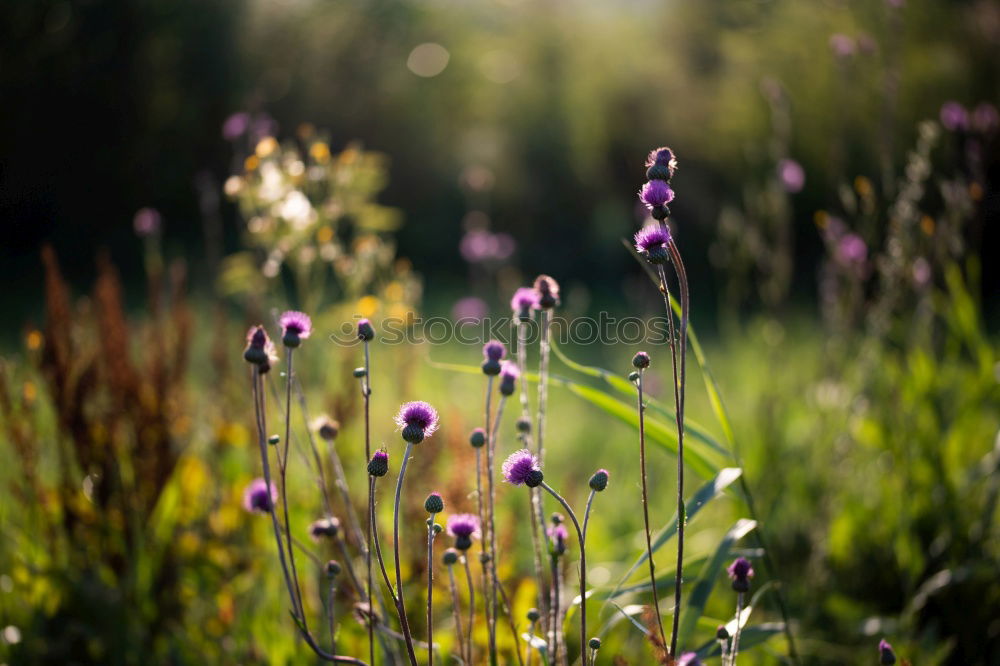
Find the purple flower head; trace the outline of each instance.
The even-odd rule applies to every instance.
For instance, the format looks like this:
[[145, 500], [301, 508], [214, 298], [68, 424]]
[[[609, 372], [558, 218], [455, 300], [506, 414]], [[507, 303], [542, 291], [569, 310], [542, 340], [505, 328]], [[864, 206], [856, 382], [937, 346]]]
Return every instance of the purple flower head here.
[[835, 56], [839, 58], [847, 58], [854, 54], [856, 46], [855, 40], [847, 35], [840, 33], [835, 33], [829, 39], [829, 45]]
[[162, 218], [159, 212], [153, 208], [145, 207], [136, 212], [133, 219], [133, 224], [135, 232], [139, 237], [147, 237], [159, 234], [162, 226]]
[[505, 361], [501, 364], [500, 381], [500, 391], [502, 395], [509, 396], [514, 393], [515, 385], [517, 380], [520, 376], [519, 370], [516, 364], [510, 361]]
[[529, 316], [531, 310], [538, 308], [539, 295], [534, 289], [527, 287], [521, 287], [516, 290], [511, 300], [511, 308], [514, 313], [519, 314], [523, 317]]
[[1000, 113], [994, 105], [984, 102], [977, 105], [972, 114], [972, 126], [978, 131], [985, 134], [993, 132], [1000, 124]]
[[360, 340], [367, 342], [374, 339], [374, 330], [369, 318], [363, 318], [358, 321], [357, 328], [357, 335]]
[[688, 652], [681, 655], [676, 662], [676, 666], [702, 666], [702, 663], [695, 652]]
[[402, 431], [403, 439], [410, 443], [416, 444], [431, 436], [437, 430], [439, 421], [437, 411], [428, 403], [421, 401], [412, 401], [402, 405], [395, 418], [395, 422]]
[[878, 662], [882, 665], [891, 665], [896, 663], [896, 656], [893, 648], [891, 644], [883, 638], [879, 642], [878, 646], [880, 661]]
[[749, 579], [753, 578], [755, 574], [750, 562], [745, 558], [738, 556], [726, 570], [732, 582], [733, 589], [739, 592], [745, 592], [749, 590]]
[[655, 207], [664, 206], [669, 203], [674, 199], [674, 192], [665, 180], [653, 179], [644, 184], [638, 194], [641, 201], [651, 210]]
[[669, 181], [672, 177], [677, 167], [677, 163], [674, 153], [670, 148], [664, 147], [653, 149], [648, 155], [645, 164], [647, 168], [646, 176], [648, 180], [656, 180]]
[[328, 517], [314, 521], [309, 528], [310, 537], [315, 541], [320, 541], [325, 538], [334, 538], [338, 535], [340, 528], [340, 521], [335, 517]]
[[533, 287], [538, 296], [538, 309], [551, 309], [559, 304], [560, 290], [559, 284], [551, 277], [543, 274], [538, 276], [534, 282]]
[[378, 450], [374, 452], [368, 464], [368, 472], [370, 476], [377, 477], [385, 476], [388, 472], [389, 459], [386, 450]]
[[537, 457], [532, 454], [528, 449], [521, 449], [511, 454], [502, 465], [502, 472], [506, 481], [513, 485], [519, 485], [526, 484], [530, 487], [539, 486], [543, 478]]
[[669, 256], [667, 247], [672, 239], [668, 226], [657, 224], [650, 224], [643, 228], [634, 235], [635, 249], [641, 254], [652, 264], [662, 264], [668, 260]]
[[282, 339], [284, 346], [293, 348], [299, 346], [301, 340], [307, 339], [310, 335], [312, 331], [312, 325], [310, 317], [304, 313], [297, 311], [287, 311], [280, 316], [279, 324], [282, 329]]
[[805, 182], [805, 173], [801, 165], [793, 159], [783, 159], [778, 162], [777, 169], [778, 176], [785, 191], [791, 193], [797, 193], [803, 189]]
[[948, 101], [942, 105], [939, 115], [942, 126], [949, 131], [965, 130], [968, 126], [968, 113], [964, 107], [959, 103], [955, 101]]
[[484, 345], [483, 349], [484, 359], [491, 361], [498, 362], [506, 356], [506, 349], [502, 342], [495, 340], [491, 340]]
[[455, 547], [459, 550], [464, 551], [471, 547], [473, 539], [477, 539], [481, 537], [480, 525], [479, 518], [472, 514], [453, 514], [449, 516], [446, 522], [447, 533], [456, 539]]
[[840, 240], [838, 244], [838, 253], [840, 258], [844, 263], [852, 265], [859, 265], [864, 263], [867, 258], [867, 247], [863, 239], [855, 233], [846, 233]]
[[245, 112], [237, 112], [226, 118], [222, 126], [222, 132], [223, 138], [229, 141], [234, 141], [243, 135], [249, 128], [251, 119], [249, 114]]
[[569, 535], [565, 525], [560, 523], [550, 526], [546, 531], [550, 541], [553, 552], [557, 555], [561, 555], [565, 553]]
[[270, 490], [264, 479], [258, 478], [250, 482], [244, 491], [243, 502], [244, 508], [249, 512], [257, 512], [266, 513], [271, 511], [277, 500], [277, 491], [273, 483], [270, 486]]
[[258, 366], [259, 372], [264, 373], [269, 369], [271, 364], [277, 361], [277, 357], [274, 344], [269, 338], [264, 328], [258, 325], [250, 328], [247, 334], [247, 345], [244, 352], [244, 359], [248, 362]]
[[457, 321], [466, 320], [472, 320], [479, 321], [485, 318], [489, 312], [489, 308], [485, 301], [478, 297], [470, 296], [461, 298], [453, 305], [451, 313], [453, 319]]

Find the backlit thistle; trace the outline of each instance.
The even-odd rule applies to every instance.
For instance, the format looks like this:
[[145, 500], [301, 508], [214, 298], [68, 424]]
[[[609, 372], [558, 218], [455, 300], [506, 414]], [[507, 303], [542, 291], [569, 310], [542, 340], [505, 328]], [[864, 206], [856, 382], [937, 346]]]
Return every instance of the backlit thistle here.
[[359, 320], [357, 327], [357, 335], [359, 339], [365, 342], [371, 342], [374, 338], [374, 329], [369, 319], [365, 318]]
[[558, 557], [564, 555], [567, 549], [567, 542], [569, 535], [568, 531], [564, 524], [552, 524], [546, 531], [550, 541], [550, 546], [552, 550], [552, 554]]
[[315, 521], [310, 525], [309, 530], [310, 536], [313, 540], [318, 542], [324, 539], [335, 539], [338, 535], [340, 531], [340, 521], [334, 517], [326, 517]]
[[442, 512], [444, 509], [444, 503], [440, 494], [436, 492], [432, 492], [426, 499], [424, 505], [425, 510], [430, 514], [436, 514]]
[[639, 192], [639, 198], [646, 207], [652, 211], [664, 207], [674, 199], [674, 192], [665, 180], [655, 179], [645, 183]]
[[884, 666], [891, 665], [896, 663], [896, 656], [893, 648], [891, 644], [883, 638], [880, 641], [878, 645], [879, 657], [879, 664]]
[[750, 562], [745, 557], [737, 557], [726, 570], [732, 582], [732, 587], [737, 593], [736, 616], [736, 628], [733, 640], [730, 664], [736, 666], [742, 629], [741, 617], [744, 606], [744, 597], [750, 588], [750, 579], [754, 577], [755, 573]]
[[523, 485], [530, 487], [537, 487], [543, 482], [544, 476], [539, 464], [538, 458], [527, 449], [522, 449], [510, 454], [502, 466], [502, 473], [506, 482], [516, 486]]
[[384, 450], [377, 450], [372, 456], [368, 464], [367, 469], [370, 476], [377, 477], [385, 476], [388, 472], [388, 453]]
[[402, 438], [410, 444], [418, 444], [435, 433], [438, 427], [438, 413], [431, 405], [423, 401], [411, 401], [402, 405], [394, 419], [396, 424], [401, 430]]
[[537, 294], [538, 302], [537, 307], [544, 310], [549, 310], [560, 304], [560, 286], [553, 278], [547, 275], [539, 275], [534, 282], [533, 288]]
[[652, 264], [657, 265], [666, 263], [669, 259], [668, 245], [672, 239], [668, 227], [655, 224], [650, 224], [634, 234], [635, 249]]
[[262, 326], [254, 326], [247, 332], [247, 345], [244, 352], [244, 359], [251, 364], [257, 365], [261, 372], [266, 372], [265, 367], [269, 369], [269, 367], [277, 358], [274, 345]]
[[702, 663], [695, 652], [688, 652], [681, 655], [676, 662], [676, 666], [702, 666]]
[[643, 351], [640, 351], [633, 356], [632, 363], [633, 367], [637, 369], [643, 370], [649, 367], [651, 360], [649, 354]]
[[609, 474], [607, 470], [603, 469], [598, 469], [592, 476], [589, 481], [590, 488], [596, 492], [603, 492], [607, 487], [609, 479]]
[[312, 325], [310, 317], [305, 313], [297, 311], [286, 311], [279, 317], [279, 324], [282, 330], [282, 341], [285, 346], [291, 348], [295, 348], [299, 346], [302, 340], [306, 339], [311, 335], [312, 329]]
[[492, 376], [498, 375], [501, 370], [501, 361], [506, 355], [506, 348], [502, 343], [496, 340], [491, 340], [484, 345], [483, 350], [484, 360], [482, 367], [484, 374]]
[[645, 164], [647, 168], [646, 175], [647, 180], [661, 180], [669, 182], [672, 178], [677, 167], [677, 162], [671, 149], [666, 147], [661, 147], [653, 150], [648, 154]]
[[250, 482], [244, 491], [243, 500], [243, 505], [246, 511], [253, 512], [268, 513], [272, 510], [278, 498], [277, 491], [273, 484], [268, 484], [263, 478], [257, 478]]
[[527, 287], [521, 287], [516, 290], [510, 302], [511, 308], [513, 312], [522, 322], [531, 319], [532, 310], [539, 308], [539, 294], [535, 289]]
[[481, 524], [477, 515], [465, 513], [453, 514], [448, 517], [446, 524], [446, 530], [455, 540], [454, 547], [460, 551], [466, 551], [472, 546], [473, 540], [481, 538]]
[[504, 361], [501, 368], [499, 390], [502, 396], [507, 397], [513, 395], [516, 385], [516, 380], [520, 377], [520, 373], [516, 364], [510, 361]]

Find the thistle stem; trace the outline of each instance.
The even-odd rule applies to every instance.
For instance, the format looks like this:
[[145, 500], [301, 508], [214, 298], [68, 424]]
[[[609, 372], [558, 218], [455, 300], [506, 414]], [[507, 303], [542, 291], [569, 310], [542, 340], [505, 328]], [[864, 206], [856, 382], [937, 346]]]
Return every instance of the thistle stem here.
[[427, 568], [427, 611], [428, 653], [428, 666], [433, 666], [433, 616], [432, 611], [433, 589], [433, 568], [434, 520], [435, 514], [431, 513], [428, 521], [427, 554], [428, 561]]
[[[370, 515], [370, 520], [372, 528], [374, 552], [385, 584], [390, 594], [390, 597], [394, 605], [398, 607], [398, 600], [393, 586], [388, 575], [381, 549], [377, 523], [375, 519], [374, 503], [372, 503], [372, 509]], [[370, 477], [370, 495], [374, 495], [376, 481], [376, 477]]]
[[551, 609], [551, 618], [550, 622], [551, 628], [550, 643], [552, 650], [552, 663], [559, 665], [558, 654], [560, 642], [560, 594], [561, 580], [559, 574], [558, 565], [559, 561], [558, 556], [553, 553], [550, 556], [550, 564], [552, 584], [551, 591], [552, 598]]
[[586, 606], [586, 552], [584, 535], [576, 516], [572, 509], [566, 500], [543, 481], [540, 485], [561, 504], [569, 516], [576, 530], [580, 547], [580, 614], [581, 622], [580, 653], [583, 666], [587, 666], [588, 661], [587, 656]]
[[470, 565], [467, 554], [462, 554], [469, 597], [469, 618], [467, 632], [467, 646], [469, 658], [470, 665], [473, 658], [473, 627], [475, 615], [475, 594]]
[[[491, 608], [492, 622], [491, 626], [493, 647], [495, 651], [498, 598], [500, 593], [497, 569], [497, 545], [495, 523], [495, 453], [496, 441], [500, 423], [507, 397], [501, 394], [492, 428], [489, 428], [489, 415], [487, 415], [488, 432], [487, 445], [487, 475], [488, 487], [489, 541], [491, 581]], [[520, 661], [520, 651], [517, 645], [518, 641], [515, 629], [514, 637], [515, 645]], [[493, 377], [489, 377], [492, 384]]]
[[308, 631], [308, 625], [304, 608], [301, 589], [298, 578], [293, 548], [287, 497], [287, 485], [286, 481], [288, 454], [290, 438], [291, 416], [290, 412], [291, 402], [293, 363], [293, 348], [287, 347], [286, 389], [285, 420], [285, 433], [283, 462], [280, 466], [280, 497], [282, 505], [285, 526], [286, 542], [292, 578], [294, 583], [300, 617], [304, 627]]
[[637, 407], [638, 411], [640, 444], [640, 469], [644, 526], [652, 594], [654, 607], [661, 644], [666, 645], [666, 640], [659, 603], [655, 574], [655, 566], [651, 541], [651, 534], [648, 503], [648, 487], [647, 483], [644, 417], [645, 408], [643, 396], [643, 369], [639, 368], [639, 376], [637, 381], [638, 399]]
[[484, 534], [481, 543], [481, 547], [484, 552], [489, 549], [489, 561], [482, 564], [483, 571], [484, 601], [488, 633], [488, 643], [490, 663], [495, 665], [497, 661], [496, 636], [495, 630], [496, 616], [496, 591], [493, 585], [494, 576], [492, 570], [494, 564], [493, 559], [493, 507], [492, 503], [493, 491], [492, 447], [491, 424], [491, 403], [494, 375], [488, 375], [485, 402], [485, 430], [487, 437], [487, 473], [488, 491], [485, 516], [487, 522], [483, 523]]
[[741, 616], [744, 602], [744, 592], [739, 592], [737, 597], [736, 618], [736, 629], [733, 641], [730, 663], [731, 666], [736, 666], [739, 644], [742, 628]]
[[471, 658], [467, 654], [464, 643], [465, 638], [462, 625], [460, 602], [455, 578], [453, 565], [448, 565], [449, 585], [451, 596], [456, 629], [456, 641], [460, 658], [466, 664], [471, 664]]
[[550, 353], [550, 318], [548, 310], [542, 310], [540, 315], [541, 323], [540, 354], [538, 391], [537, 440], [537, 450], [538, 456], [543, 466], [545, 458], [544, 436], [548, 386], [548, 373]]
[[413, 442], [408, 442], [404, 455], [396, 485], [393, 516], [394, 559], [396, 583], [396, 605], [407, 650], [412, 666], [417, 666], [417, 662], [403, 597], [399, 549], [399, 523], [401, 494], [406, 471], [413, 446]]
[[[365, 455], [365, 464], [371, 459], [370, 411], [371, 381], [370, 377], [371, 373], [368, 341], [364, 339], [365, 375], [362, 381], [362, 392], [364, 407]], [[371, 547], [372, 549], [373, 501], [373, 484], [369, 484], [368, 503], [368, 514], [366, 528], [365, 555], [367, 579], [367, 594], [370, 611], [372, 608], [372, 590], [373, 584]], [[375, 664], [374, 629], [374, 622], [368, 622], [368, 630], [369, 650], [371, 663]]]

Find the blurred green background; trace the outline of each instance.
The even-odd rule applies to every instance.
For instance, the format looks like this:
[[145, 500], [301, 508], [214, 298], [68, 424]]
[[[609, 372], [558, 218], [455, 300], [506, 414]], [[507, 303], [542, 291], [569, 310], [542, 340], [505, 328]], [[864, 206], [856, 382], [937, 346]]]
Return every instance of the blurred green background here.
[[[1000, 658], [999, 518], [998, 251], [1000, 212], [1000, 3], [987, 0], [606, 2], [322, 0], [168, 2], [5, 0], [0, 5], [0, 269], [7, 326], [0, 334], [0, 418], [5, 454], [0, 507], [0, 659], [10, 663], [300, 663], [311, 658], [293, 633], [264, 520], [240, 509], [243, 486], [260, 473], [240, 352], [245, 329], [287, 307], [307, 308], [325, 333], [360, 314], [374, 318], [505, 313], [511, 292], [543, 271], [563, 283], [563, 316], [657, 314], [657, 293], [623, 245], [646, 216], [636, 200], [647, 150], [668, 143], [680, 160], [671, 220], [691, 278], [693, 318], [728, 411], [733, 437], [707, 397], [696, 362], [688, 386], [691, 418], [734, 452], [726, 464], [742, 466], [776, 571], [760, 570], [760, 582], [777, 581], [750, 624], [782, 621], [776, 593], [787, 601], [801, 664], [876, 663], [875, 643], [884, 635], [914, 664], [995, 664]], [[613, 585], [640, 549], [638, 517], [617, 507], [634, 503], [634, 430], [572, 393], [554, 387], [550, 435], [559, 485], [577, 505], [593, 461], [606, 461], [614, 481], [596, 517], [595, 586]], [[479, 424], [481, 380], [433, 367], [430, 360], [476, 365], [477, 347], [376, 347], [376, 434], [395, 448], [390, 417], [399, 401], [422, 397], [443, 408], [437, 463], [424, 462], [451, 504], [467, 502], [468, 430]], [[313, 346], [302, 374], [313, 407], [342, 421], [345, 466], [361, 501], [356, 349]], [[748, 507], [741, 493], [729, 493], [692, 523], [692, 552], [707, 554]], [[635, 347], [608, 344], [567, 347], [570, 358], [624, 375]], [[641, 634], [622, 621], [609, 634], [603, 656], [650, 664]], [[528, 561], [514, 518], [505, 537], [518, 555], [510, 572], [519, 613], [532, 603]], [[727, 586], [719, 583], [701, 619], [699, 645], [733, 612]], [[786, 663], [790, 648], [779, 631], [740, 658], [748, 663]], [[654, 524], [669, 520], [673, 458], [652, 456], [661, 502]], [[320, 507], [313, 487], [291, 488], [295, 523], [304, 531]], [[342, 648], [362, 654], [364, 631], [349, 618], [350, 591], [343, 592]], [[650, 390], [665, 403], [666, 352], [651, 349], [660, 383]], [[555, 361], [553, 371], [608, 391], [601, 383]], [[502, 510], [516, 517], [523, 498], [507, 495]], [[417, 541], [406, 572], [422, 574]], [[415, 484], [413, 504], [431, 488]]]

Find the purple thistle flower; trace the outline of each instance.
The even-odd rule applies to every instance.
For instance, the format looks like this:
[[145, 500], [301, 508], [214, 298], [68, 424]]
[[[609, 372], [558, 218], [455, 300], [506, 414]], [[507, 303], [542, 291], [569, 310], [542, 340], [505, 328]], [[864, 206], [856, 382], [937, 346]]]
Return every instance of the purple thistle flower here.
[[789, 193], [797, 193], [803, 189], [805, 182], [805, 173], [801, 165], [793, 159], [781, 159], [777, 165], [777, 172], [783, 188]]
[[547, 534], [552, 544], [552, 550], [557, 555], [561, 555], [565, 553], [567, 546], [567, 541], [569, 536], [566, 526], [561, 524], [555, 524], [547, 528]]
[[438, 413], [431, 405], [423, 401], [411, 401], [402, 405], [394, 420], [397, 425], [402, 431], [402, 436], [405, 441], [416, 444], [431, 436], [437, 430], [439, 423]]
[[263, 478], [256, 478], [248, 484], [244, 492], [243, 501], [243, 505], [246, 511], [265, 513], [270, 512], [277, 501], [277, 490], [273, 483], [270, 486], [270, 492], [268, 492], [268, 484]]
[[838, 253], [841, 260], [846, 264], [857, 265], [864, 263], [867, 258], [867, 247], [863, 239], [855, 233], [848, 233], [841, 238], [838, 244]]
[[893, 648], [891, 644], [883, 638], [880, 641], [878, 647], [881, 665], [891, 665], [896, 663], [896, 656]]
[[511, 454], [502, 465], [502, 473], [506, 481], [514, 486], [526, 484], [530, 487], [539, 486], [543, 479], [538, 459], [527, 449], [521, 449]]
[[491, 340], [484, 345], [483, 350], [484, 357], [486, 360], [498, 362], [506, 356], [506, 348], [502, 343], [496, 340]]
[[479, 321], [485, 318], [489, 313], [489, 307], [485, 301], [477, 297], [470, 296], [459, 299], [452, 307], [451, 314], [453, 319], [457, 321], [466, 320], [472, 320]]
[[738, 592], [747, 592], [749, 589], [749, 579], [753, 578], [755, 574], [750, 562], [745, 558], [738, 556], [726, 570], [732, 582], [733, 589]]
[[250, 328], [246, 336], [247, 342], [247, 346], [244, 352], [244, 359], [248, 362], [259, 366], [259, 371], [263, 373], [267, 372], [271, 364], [277, 361], [277, 357], [274, 344], [269, 338], [264, 328], [258, 325]]
[[527, 318], [531, 310], [539, 308], [539, 295], [533, 288], [527, 287], [521, 287], [516, 290], [512, 298], [510, 303], [512, 311], [518, 314], [523, 318]]
[[681, 655], [676, 662], [676, 666], [702, 666], [702, 663], [695, 652], [688, 652]]
[[366, 318], [363, 318], [358, 321], [357, 328], [357, 334], [359, 339], [366, 342], [374, 339], [374, 330], [370, 320]]
[[311, 334], [312, 330], [312, 325], [310, 317], [304, 313], [297, 311], [287, 311], [280, 316], [279, 323], [282, 329], [282, 340], [284, 345], [291, 348], [298, 347], [301, 341], [308, 338]]
[[447, 533], [456, 539], [455, 546], [458, 550], [464, 551], [471, 547], [473, 539], [477, 539], [481, 538], [481, 528], [479, 518], [473, 514], [463, 513], [465, 514], [453, 514], [449, 516], [446, 522]]
[[388, 472], [388, 465], [389, 461], [387, 452], [381, 449], [374, 452], [368, 464], [368, 474], [375, 477], [380, 477], [386, 475]]
[[538, 296], [538, 309], [551, 309], [559, 304], [560, 290], [559, 284], [551, 277], [543, 274], [538, 276], [534, 282], [533, 287]]
[[840, 33], [835, 33], [829, 39], [829, 45], [835, 56], [839, 58], [847, 58], [854, 54], [856, 46], [855, 41], [847, 35]]
[[238, 112], [229, 116], [224, 122], [222, 126], [222, 132], [223, 138], [229, 141], [233, 141], [239, 138], [249, 129], [250, 123], [250, 115], [245, 112]]
[[653, 179], [644, 184], [638, 194], [641, 201], [651, 210], [656, 207], [660, 206], [664, 206], [669, 203], [674, 199], [674, 192], [665, 180]]
[[520, 376], [520, 372], [516, 364], [510, 361], [505, 361], [501, 364], [500, 379], [500, 391], [502, 395], [507, 396], [513, 395], [515, 388], [516, 381]]
[[139, 237], [149, 237], [159, 233], [162, 226], [162, 218], [160, 213], [156, 210], [149, 207], [145, 207], [136, 212], [133, 219], [133, 224], [135, 232]]
[[327, 517], [315, 521], [310, 525], [309, 530], [310, 536], [314, 541], [318, 542], [325, 538], [335, 538], [339, 532], [340, 528], [340, 521], [335, 517]]
[[955, 101], [948, 101], [942, 105], [939, 115], [942, 126], [949, 131], [965, 130], [968, 125], [968, 113], [964, 107], [959, 103]]
[[669, 258], [667, 247], [672, 239], [668, 226], [657, 224], [649, 224], [634, 234], [635, 249], [641, 254], [652, 264], [664, 264]]
[[645, 164], [647, 168], [646, 176], [648, 180], [656, 180], [669, 181], [672, 177], [677, 167], [677, 163], [673, 151], [667, 147], [660, 147], [651, 151], [648, 155]]

